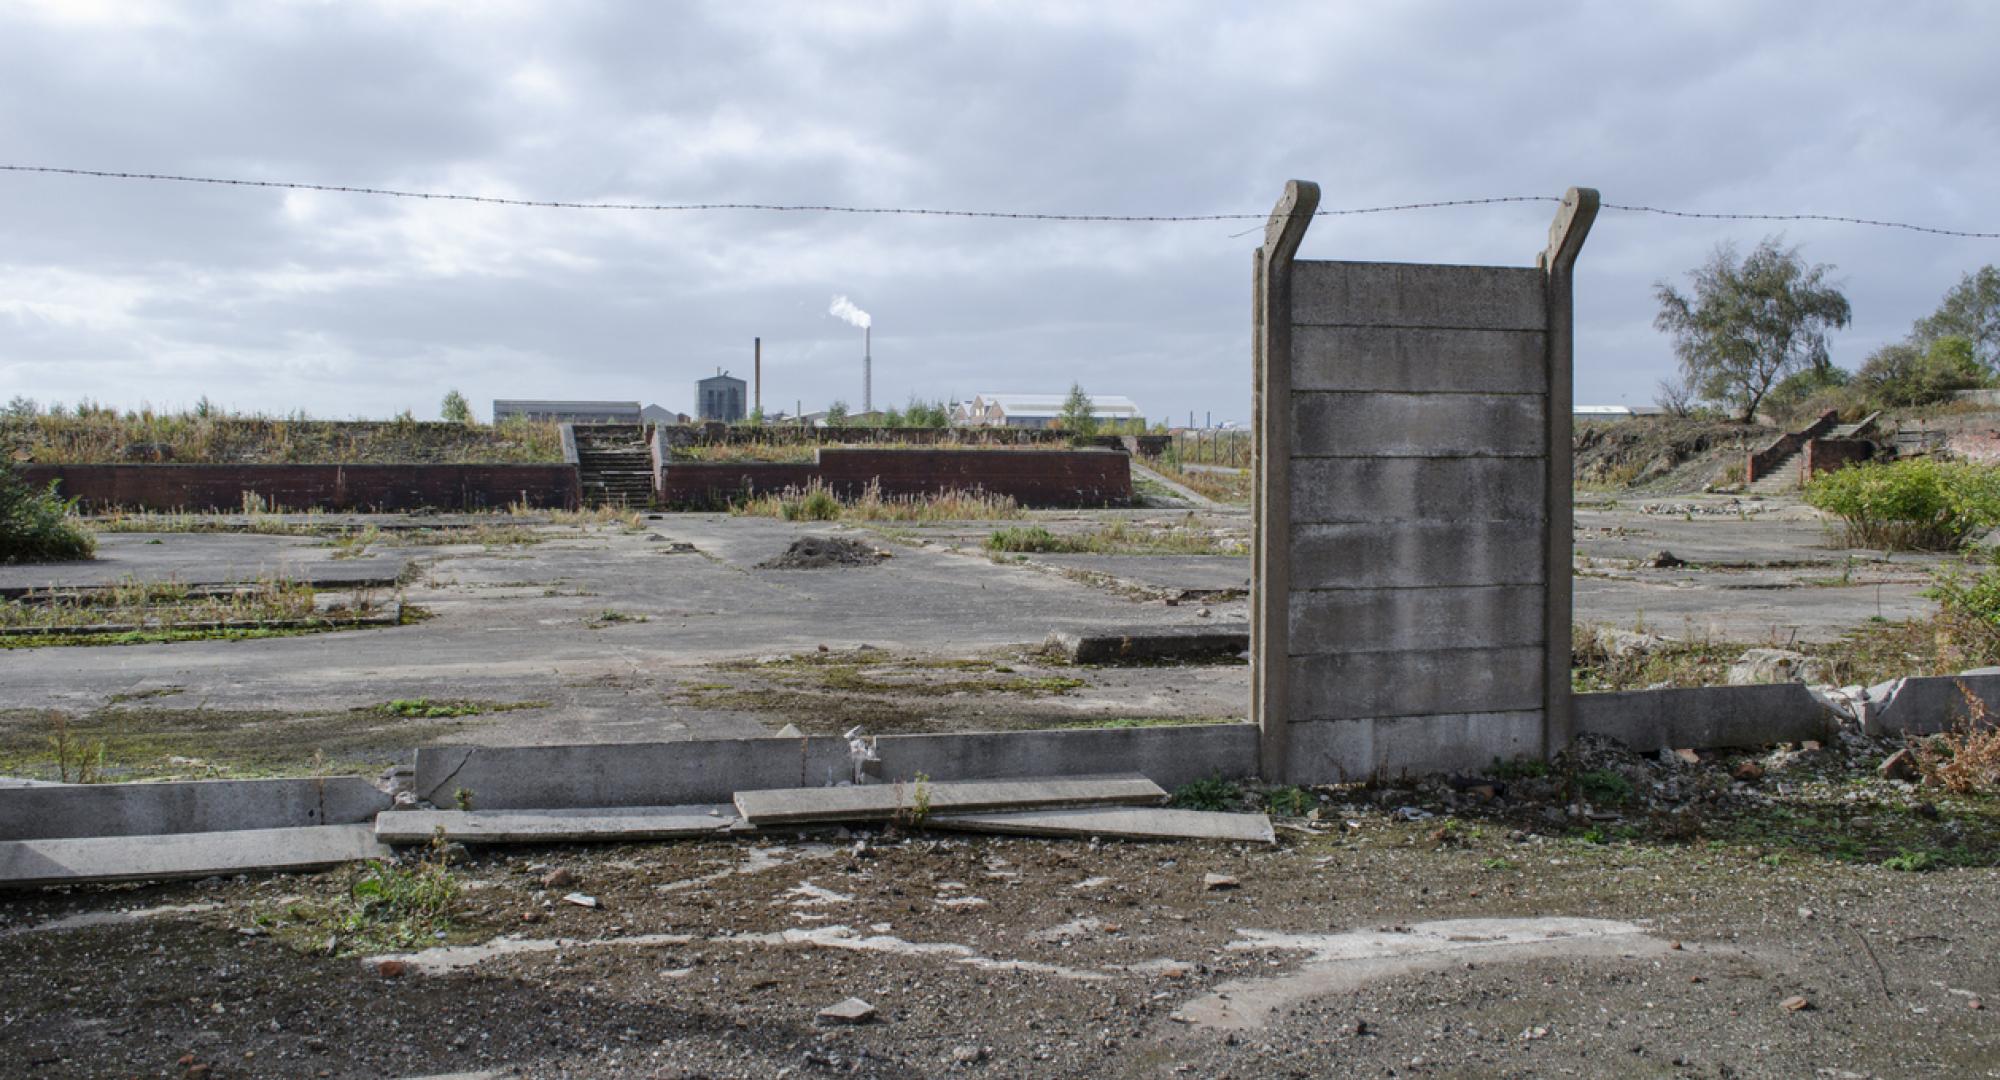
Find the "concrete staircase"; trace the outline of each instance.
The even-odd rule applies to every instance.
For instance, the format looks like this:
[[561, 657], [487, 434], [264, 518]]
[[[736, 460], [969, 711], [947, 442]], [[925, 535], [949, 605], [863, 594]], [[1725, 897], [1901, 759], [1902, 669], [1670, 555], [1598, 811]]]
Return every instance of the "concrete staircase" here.
[[652, 460], [643, 425], [577, 424], [574, 429], [583, 502], [588, 505], [642, 507], [650, 505], [653, 499]]
[[1802, 446], [1776, 462], [1764, 476], [1746, 486], [1746, 492], [1762, 495], [1775, 495], [1798, 490], [1800, 486], [1800, 475], [1805, 451]]

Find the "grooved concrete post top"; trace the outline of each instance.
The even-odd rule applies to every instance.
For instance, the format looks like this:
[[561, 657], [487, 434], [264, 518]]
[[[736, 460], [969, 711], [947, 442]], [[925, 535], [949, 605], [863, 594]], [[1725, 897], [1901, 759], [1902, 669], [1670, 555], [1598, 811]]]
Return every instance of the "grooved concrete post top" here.
[[1320, 187], [1312, 181], [1291, 180], [1275, 206], [1266, 226], [1264, 248], [1266, 260], [1290, 260], [1295, 254], [1306, 230], [1317, 210], [1320, 199]]
[[1325, 783], [1406, 771], [1446, 770], [1556, 752], [1570, 741], [1571, 271], [1600, 203], [1591, 188], [1568, 190], [1533, 266], [1474, 266], [1308, 260], [1296, 255], [1320, 203], [1317, 185], [1292, 180], [1267, 222], [1253, 284], [1256, 440], [1256, 547], [1253, 558], [1251, 712], [1259, 726], [1261, 766], [1268, 781]]
[[1553, 273], [1566, 273], [1570, 271], [1599, 210], [1600, 200], [1598, 191], [1593, 188], [1572, 187], [1565, 194], [1555, 217], [1550, 226], [1548, 246], [1539, 257], [1538, 264]]

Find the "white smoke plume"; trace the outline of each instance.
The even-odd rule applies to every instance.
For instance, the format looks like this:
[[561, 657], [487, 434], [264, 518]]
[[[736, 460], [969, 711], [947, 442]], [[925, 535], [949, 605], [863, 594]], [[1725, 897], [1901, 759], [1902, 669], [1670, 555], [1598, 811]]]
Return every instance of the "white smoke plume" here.
[[839, 318], [858, 328], [869, 328], [872, 324], [872, 316], [851, 302], [844, 294], [834, 298], [828, 310], [829, 314]]

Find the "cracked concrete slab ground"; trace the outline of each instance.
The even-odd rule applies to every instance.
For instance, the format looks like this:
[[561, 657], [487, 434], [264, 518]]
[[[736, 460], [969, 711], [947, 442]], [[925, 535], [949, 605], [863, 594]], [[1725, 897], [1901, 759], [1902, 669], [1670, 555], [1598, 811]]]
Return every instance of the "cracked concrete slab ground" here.
[[[405, 600], [433, 617], [410, 626], [267, 640], [0, 651], [8, 724], [43, 723], [41, 710], [150, 709], [166, 726], [227, 724], [230, 714], [334, 718], [269, 728], [287, 746], [351, 711], [403, 698], [534, 705], [409, 725], [407, 739], [504, 745], [753, 737], [790, 724], [820, 733], [861, 723], [877, 731], [968, 730], [1241, 717], [1248, 698], [1248, 668], [1238, 665], [1066, 669], [1032, 653], [1051, 631], [1244, 626], [1244, 599], [1162, 601], [1162, 593], [1243, 583], [1248, 561], [1238, 556], [1087, 555], [992, 559], [983, 546], [996, 528], [1035, 524], [1058, 534], [1085, 534], [1113, 523], [1141, 533], [1188, 528], [1227, 542], [1249, 539], [1244, 511], [1043, 511], [1018, 522], [806, 523], [712, 514], [648, 515], [640, 527], [527, 525], [543, 543], [406, 547], [378, 541], [339, 561], [321, 537], [196, 533], [105, 535], [108, 574], [139, 566], [189, 576], [252, 576], [283, 565], [373, 575], [408, 568]], [[1704, 496], [1579, 508], [1577, 620], [1752, 644], [1831, 640], [1881, 618], [1892, 621], [1928, 614], [1932, 604], [1919, 594], [1941, 557], [1832, 549], [1819, 517], [1793, 500], [1741, 503]], [[890, 554], [879, 565], [806, 570], [758, 568], [804, 535], [856, 538]], [[1690, 565], [1659, 569], [1641, 563], [1662, 549]], [[375, 724], [384, 746], [399, 738], [394, 725]]]

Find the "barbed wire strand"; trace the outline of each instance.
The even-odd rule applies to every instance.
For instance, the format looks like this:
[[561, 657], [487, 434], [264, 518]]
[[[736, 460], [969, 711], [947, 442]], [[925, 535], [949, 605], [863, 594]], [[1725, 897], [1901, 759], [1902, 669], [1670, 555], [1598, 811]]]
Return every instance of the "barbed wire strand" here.
[[[704, 212], [733, 211], [903, 216], [1055, 222], [1142, 223], [1180, 223], [1263, 220], [1269, 215], [1258, 213], [1162, 214], [1106, 214], [740, 202], [653, 203], [545, 200], [444, 192], [416, 191], [366, 186], [87, 169], [38, 165], [0, 164], [0, 172], [302, 191], [543, 209], [648, 212]], [[1689, 219], [1786, 222], [1807, 221], [1881, 227], [1956, 238], [2000, 239], [2000, 232], [1974, 232], [1863, 217], [1806, 213], [1760, 213], [1684, 211], [1640, 205], [1602, 203], [1602, 209]], [[1314, 216], [1332, 217], [1512, 203], [1561, 202], [1555, 196], [1511, 195], [1318, 210]]]

